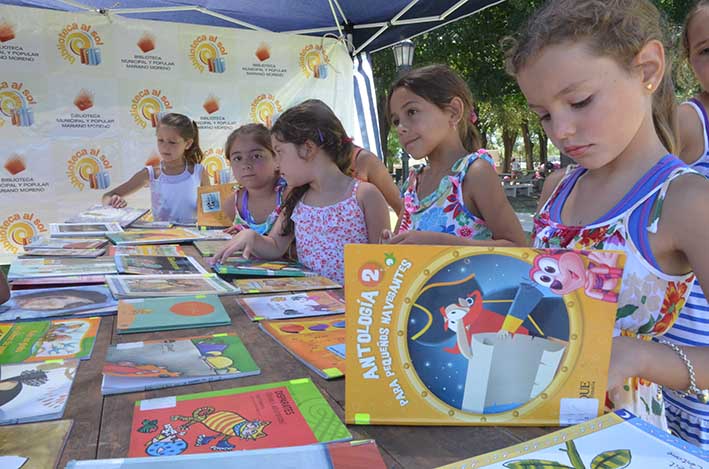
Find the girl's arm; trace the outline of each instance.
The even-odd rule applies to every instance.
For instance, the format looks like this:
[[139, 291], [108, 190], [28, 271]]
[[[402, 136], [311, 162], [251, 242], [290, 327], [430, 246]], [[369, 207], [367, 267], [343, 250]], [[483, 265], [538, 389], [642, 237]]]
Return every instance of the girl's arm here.
[[223, 212], [227, 218], [233, 222], [235, 218], [236, 212], [236, 203], [238, 200], [239, 191], [237, 190], [230, 194], [224, 203]]
[[283, 257], [287, 251], [290, 244], [294, 237], [293, 233], [287, 236], [281, 234], [284, 221], [284, 215], [282, 212], [267, 237], [259, 234], [253, 230], [245, 230], [240, 232], [208, 261], [210, 264], [221, 263], [237, 251], [242, 251], [243, 258], [279, 259]]
[[361, 182], [358, 188], [356, 196], [358, 202], [364, 213], [368, 236], [368, 240], [370, 244], [375, 244], [379, 243], [382, 232], [385, 228], [389, 229], [391, 225], [390, 220], [389, 213], [386, 202], [381, 192], [373, 185], [365, 182]]
[[122, 208], [127, 206], [127, 202], [123, 198], [148, 185], [149, 179], [148, 169], [143, 168], [131, 177], [130, 179], [114, 189], [106, 193], [102, 197], [102, 203], [117, 208]]
[[358, 156], [356, 162], [356, 173], [362, 175], [366, 181], [370, 182], [380, 190], [387, 204], [398, 214], [402, 208], [402, 203], [400, 193], [397, 187], [383, 162], [375, 155], [367, 150], [363, 149]]
[[201, 175], [200, 185], [203, 187], [205, 186], [209, 186], [211, 185], [211, 181], [210, 181], [208, 172], [206, 168], [203, 168]]
[[704, 141], [702, 124], [696, 111], [689, 104], [683, 104], [678, 107], [677, 112], [680, 150], [678, 155], [686, 164], [692, 164], [697, 160], [704, 148]]

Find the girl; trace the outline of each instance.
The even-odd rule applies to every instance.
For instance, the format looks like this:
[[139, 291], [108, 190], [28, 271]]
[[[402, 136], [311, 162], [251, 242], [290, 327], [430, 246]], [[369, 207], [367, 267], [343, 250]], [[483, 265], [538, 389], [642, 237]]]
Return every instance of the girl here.
[[428, 164], [411, 172], [404, 188], [404, 207], [399, 219], [397, 235], [392, 238], [388, 231], [382, 232], [382, 238], [392, 243], [429, 244], [524, 245], [526, 240], [520, 224], [504, 193], [490, 156], [479, 148], [474, 122], [476, 117], [472, 111], [472, 96], [465, 82], [446, 65], [433, 65], [411, 71], [395, 82], [389, 94], [389, 115], [405, 151], [418, 160], [428, 157]]
[[235, 130], [228, 136], [225, 146], [225, 151], [231, 166], [234, 177], [241, 187], [225, 205], [225, 212], [228, 218], [233, 219], [233, 226], [225, 231], [234, 235], [244, 229], [251, 229], [263, 235], [268, 234], [277, 219], [287, 182], [279, 174], [271, 142], [270, 131], [262, 124], [247, 124]]
[[197, 187], [209, 185], [208, 175], [200, 163], [203, 157], [199, 142], [197, 125], [185, 115], [173, 113], [167, 113], [160, 118], [157, 129], [157, 143], [161, 158], [159, 167], [146, 166], [123, 184], [103, 195], [103, 203], [117, 208], [128, 206], [124, 197], [135, 192], [141, 188], [150, 184], [152, 213], [155, 221], [169, 221], [174, 223], [190, 225], [196, 223], [197, 203]]
[[673, 88], [663, 46], [659, 12], [649, 0], [551, 0], [535, 13], [520, 33], [517, 42], [508, 51], [508, 67], [515, 76], [532, 110], [540, 116], [543, 127], [556, 146], [581, 165], [569, 171], [555, 173], [546, 179], [535, 221], [533, 245], [539, 247], [624, 250], [627, 256], [620, 295], [609, 377], [609, 407], [624, 408], [659, 426], [666, 427], [663, 407], [656, 383], [696, 395], [709, 385], [709, 348], [674, 349], [669, 345], [648, 341], [667, 332], [685, 302], [696, 273], [701, 283], [709, 285], [709, 205], [695, 202], [709, 198], [709, 183], [670, 153], [675, 149]]
[[353, 179], [344, 173], [349, 167], [352, 144], [339, 120], [328, 106], [318, 100], [308, 100], [284, 112], [272, 127], [272, 144], [278, 158], [281, 172], [291, 188], [276, 223], [267, 237], [252, 230], [242, 231], [211, 259], [212, 263], [227, 259], [232, 252], [242, 250], [245, 258], [252, 256], [267, 259], [277, 259], [285, 254], [291, 241], [295, 238], [297, 255], [300, 262], [317, 273], [340, 283], [344, 281], [344, 245], [352, 243], [375, 243], [389, 220], [385, 201], [381, 193], [371, 184]]

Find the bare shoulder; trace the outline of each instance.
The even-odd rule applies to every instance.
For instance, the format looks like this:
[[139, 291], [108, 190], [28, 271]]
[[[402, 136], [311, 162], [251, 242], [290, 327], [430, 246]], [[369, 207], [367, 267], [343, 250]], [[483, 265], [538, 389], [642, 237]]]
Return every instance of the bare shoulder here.
[[696, 217], [707, 215], [705, 218], [709, 224], [709, 204], [698, 202], [709, 200], [709, 180], [700, 174], [696, 173], [690, 173], [677, 177], [670, 185], [663, 203], [662, 214], [663, 218], [668, 217], [675, 221], [696, 219]]
[[358, 201], [362, 201], [372, 197], [375, 195], [381, 195], [381, 193], [374, 184], [364, 181], [360, 181], [357, 188], [356, 197]]

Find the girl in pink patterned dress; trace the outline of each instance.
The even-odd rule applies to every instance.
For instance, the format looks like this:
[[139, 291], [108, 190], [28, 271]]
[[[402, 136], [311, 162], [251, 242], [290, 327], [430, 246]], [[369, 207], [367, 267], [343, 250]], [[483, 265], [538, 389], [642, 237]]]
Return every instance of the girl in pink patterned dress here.
[[308, 100], [284, 112], [272, 127], [272, 143], [278, 159], [281, 173], [291, 190], [282, 207], [281, 214], [267, 237], [252, 230], [245, 230], [236, 235], [211, 261], [221, 261], [237, 250], [243, 250], [244, 257], [256, 257], [266, 259], [279, 259], [285, 254], [291, 242], [295, 237], [298, 260], [305, 266], [319, 274], [340, 283], [344, 282], [344, 245], [355, 243], [377, 243], [381, 232], [389, 223], [388, 210], [383, 195], [371, 184], [356, 180], [346, 175], [351, 161], [352, 144], [339, 120], [329, 107], [319, 100]]

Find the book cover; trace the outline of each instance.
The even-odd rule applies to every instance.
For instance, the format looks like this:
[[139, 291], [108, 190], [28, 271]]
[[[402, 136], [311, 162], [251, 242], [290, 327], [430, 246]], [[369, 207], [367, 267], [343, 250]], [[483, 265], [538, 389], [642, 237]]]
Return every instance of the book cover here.
[[209, 392], [137, 401], [134, 408], [128, 457], [208, 453], [227, 451], [294, 446], [323, 442], [351, 440], [351, 435], [313, 383], [306, 378], [287, 381]]
[[105, 249], [65, 249], [43, 248], [37, 248], [25, 252], [21, 257], [64, 257], [87, 258], [95, 258], [105, 254]]
[[61, 277], [76, 275], [98, 275], [113, 274], [117, 273], [116, 267], [113, 258], [82, 259], [80, 258], [18, 258], [11, 263], [7, 278], [11, 280], [34, 278]]
[[174, 226], [172, 222], [166, 221], [151, 221], [140, 219], [130, 224], [130, 229], [162, 229], [171, 228]]
[[234, 221], [227, 217], [223, 211], [224, 206], [227, 200], [232, 197], [235, 190], [236, 184], [232, 182], [233, 183], [217, 184], [206, 186], [202, 186], [198, 188], [197, 203], [197, 225], [208, 227], [228, 227], [232, 225]]
[[233, 280], [233, 285], [237, 287], [241, 294], [255, 294], [264, 293], [287, 292], [334, 289], [342, 288], [342, 286], [331, 280], [325, 277], [319, 276], [310, 276], [308, 277], [288, 277], [266, 278], [240, 279]]
[[308, 319], [265, 321], [260, 321], [259, 327], [299, 360], [322, 377], [326, 379], [332, 379], [344, 376], [345, 372], [345, 321], [343, 315], [336, 315]]
[[83, 319], [67, 319], [13, 323], [0, 323], [0, 364], [40, 362], [59, 359], [88, 359], [91, 355], [100, 322], [100, 318], [87, 318]]
[[96, 204], [64, 221], [67, 223], [117, 223], [124, 227], [129, 225], [143, 216], [149, 209], [128, 207], [120, 208], [98, 204]]
[[196, 274], [192, 275], [152, 275], [148, 276], [118, 275], [110, 275], [105, 277], [107, 285], [116, 298], [129, 298], [162, 297], [204, 294], [217, 294], [217, 295], [238, 293], [237, 289], [228, 283], [220, 279], [214, 274]]
[[24, 251], [29, 251], [37, 249], [98, 249], [104, 247], [109, 241], [105, 238], [73, 238], [69, 239], [55, 238], [49, 238], [39, 235], [33, 237], [27, 245], [23, 246]]
[[242, 257], [230, 257], [223, 262], [215, 264], [212, 269], [219, 274], [230, 275], [257, 276], [301, 277], [315, 274], [297, 262], [274, 260], [246, 259]]
[[128, 299], [119, 301], [116, 325], [116, 329], [119, 334], [125, 333], [142, 332], [216, 326], [230, 324], [231, 320], [217, 295], [194, 295], [188, 296], [141, 299]]
[[6, 425], [29, 422], [58, 419], [63, 415], [64, 410], [75, 375], [79, 360], [57, 360], [38, 363], [28, 363], [0, 365], [0, 425]]
[[678, 468], [709, 469], [709, 453], [666, 432], [646, 422], [626, 410], [620, 410], [543, 436], [523, 443], [440, 467], [439, 469], [497, 468], [502, 469], [548, 468], [563, 469], [617, 469]]
[[227, 244], [227, 241], [223, 240], [197, 240], [193, 242], [195, 247], [203, 257], [210, 257], [214, 256], [217, 252]]
[[122, 274], [154, 275], [167, 274], [176, 275], [208, 273], [194, 258], [186, 256], [149, 256], [145, 255], [139, 256], [122, 255], [114, 257], [117, 271]]
[[568, 425], [596, 417], [603, 409], [618, 293], [625, 260], [623, 253], [604, 251], [585, 252], [523, 248], [477, 248], [473, 247], [353, 245], [345, 248], [347, 312], [347, 351], [346, 401], [346, 421], [359, 424], [449, 425]]
[[131, 245], [154, 244], [171, 244], [185, 242], [189, 242], [203, 238], [205, 236], [195, 230], [191, 230], [177, 227], [166, 229], [147, 229], [133, 230], [116, 233], [111, 233], [106, 235], [111, 242], [117, 245]]
[[123, 231], [119, 223], [50, 223], [50, 236], [54, 238], [65, 237], [105, 236], [110, 232], [119, 232]]
[[289, 319], [336, 314], [341, 314], [345, 312], [345, 303], [343, 299], [330, 292], [324, 291], [314, 291], [305, 293], [241, 297], [236, 300], [249, 318], [253, 321], [281, 319]]
[[105, 284], [105, 275], [90, 275], [84, 276], [78, 275], [76, 276], [42, 278], [22, 279], [13, 280], [11, 284], [12, 290], [20, 290], [33, 289], [37, 287], [48, 288], [54, 288], [74, 286], [97, 285]]
[[260, 370], [239, 337], [235, 334], [220, 333], [206, 336], [198, 336], [181, 339], [158, 340], [141, 342], [124, 343], [109, 346], [103, 369], [102, 394], [112, 394], [139, 391], [235, 378], [259, 374]]
[[0, 455], [15, 455], [28, 459], [20, 468], [24, 469], [43, 469], [54, 468], [58, 463], [73, 424], [73, 420], [59, 420], [50, 422], [31, 423], [4, 427], [0, 427]]
[[108, 251], [109, 256], [125, 255], [140, 256], [184, 256], [185, 253], [180, 245], [176, 244], [168, 244], [164, 245], [149, 245], [127, 246], [109, 246]]
[[9, 321], [35, 319], [62, 316], [73, 316], [77, 314], [86, 314], [90, 311], [107, 308], [115, 312], [117, 308], [117, 303], [106, 286], [86, 286], [16, 290], [12, 290], [10, 300], [0, 306], [0, 321]]

